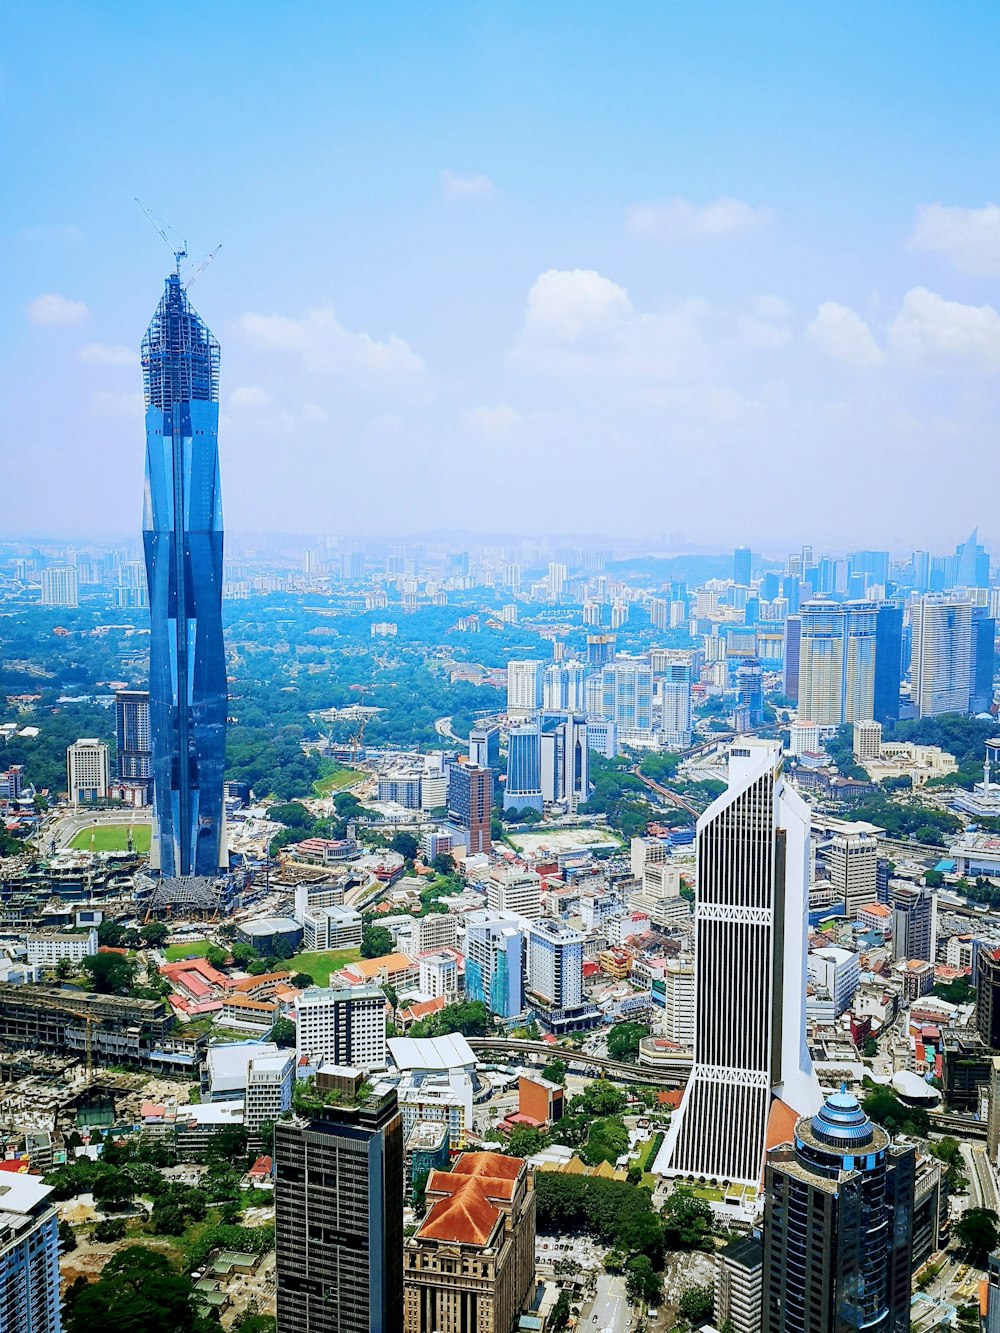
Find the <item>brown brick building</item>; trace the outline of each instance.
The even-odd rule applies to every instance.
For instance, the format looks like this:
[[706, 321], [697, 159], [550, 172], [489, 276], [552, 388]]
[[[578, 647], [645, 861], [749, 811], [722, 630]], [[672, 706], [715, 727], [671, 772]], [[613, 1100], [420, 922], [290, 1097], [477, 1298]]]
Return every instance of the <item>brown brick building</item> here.
[[417, 1233], [406, 1241], [404, 1252], [404, 1331], [412, 1333], [511, 1333], [534, 1282], [535, 1204], [532, 1175], [524, 1160], [486, 1152], [462, 1154], [450, 1171], [431, 1171], [426, 1184], [427, 1213]]

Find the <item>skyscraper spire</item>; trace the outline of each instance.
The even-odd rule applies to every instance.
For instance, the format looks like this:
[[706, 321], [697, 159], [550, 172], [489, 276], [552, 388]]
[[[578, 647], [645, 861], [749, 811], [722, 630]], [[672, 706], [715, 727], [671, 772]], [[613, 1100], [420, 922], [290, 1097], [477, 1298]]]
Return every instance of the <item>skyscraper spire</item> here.
[[213, 875], [226, 863], [223, 790], [227, 693], [221, 611], [223, 532], [217, 439], [218, 420], [219, 345], [188, 300], [177, 270], [166, 278], [165, 291], [141, 346], [146, 412], [146, 472], [143, 531], [150, 611], [150, 731], [154, 796], [154, 836], [151, 862], [164, 876]]

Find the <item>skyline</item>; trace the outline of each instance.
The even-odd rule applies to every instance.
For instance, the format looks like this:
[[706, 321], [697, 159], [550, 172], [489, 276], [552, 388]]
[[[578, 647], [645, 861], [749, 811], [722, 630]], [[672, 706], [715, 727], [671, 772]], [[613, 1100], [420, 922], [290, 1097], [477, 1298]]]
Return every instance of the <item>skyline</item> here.
[[949, 549], [977, 525], [986, 545], [1000, 545], [1000, 524], [978, 497], [998, 479], [993, 436], [1000, 354], [1000, 208], [996, 204], [996, 35], [985, 6], [875, 15], [856, 5], [825, 16], [774, 3], [751, 16], [720, 2], [683, 14], [634, 3], [613, 15], [582, 5], [571, 18], [529, 9], [445, 6], [428, 15], [398, 4], [329, 12], [310, 5], [299, 28], [225, 5], [199, 21], [183, 60], [202, 96], [174, 104], [169, 135], [142, 108], [151, 62], [195, 8], [138, 17], [121, 7], [64, 4], [14, 17], [0, 74], [10, 186], [0, 277], [13, 314], [3, 330], [6, 424], [0, 448], [19, 507], [6, 532], [122, 539], [139, 533], [142, 478], [140, 341], [151, 301], [169, 266], [169, 254], [132, 200], [137, 194], [188, 243], [192, 264], [223, 242], [193, 295], [222, 342], [226, 368], [220, 452], [227, 479], [226, 529], [415, 535], [442, 528], [489, 498], [489, 526], [548, 534], [678, 535], [678, 545], [780, 550], [798, 545]]

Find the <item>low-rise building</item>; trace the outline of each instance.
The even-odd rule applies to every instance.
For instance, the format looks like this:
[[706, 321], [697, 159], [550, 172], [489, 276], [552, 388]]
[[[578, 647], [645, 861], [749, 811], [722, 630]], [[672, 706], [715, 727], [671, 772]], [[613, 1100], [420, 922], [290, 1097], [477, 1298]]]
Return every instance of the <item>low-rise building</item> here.
[[43, 932], [28, 934], [25, 938], [26, 957], [29, 964], [53, 968], [64, 959], [75, 965], [98, 952], [98, 931], [93, 928], [87, 931], [69, 932]]

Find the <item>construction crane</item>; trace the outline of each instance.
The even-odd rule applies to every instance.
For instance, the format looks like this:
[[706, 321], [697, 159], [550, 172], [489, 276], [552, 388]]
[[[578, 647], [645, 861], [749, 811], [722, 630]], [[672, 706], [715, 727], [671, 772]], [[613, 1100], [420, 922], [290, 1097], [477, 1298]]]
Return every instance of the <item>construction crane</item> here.
[[93, 1082], [93, 1027], [99, 1020], [87, 1013], [65, 1004], [52, 1006], [61, 1012], [73, 1016], [85, 1024], [86, 1081], [88, 1086]]
[[366, 727], [372, 715], [366, 713], [361, 718], [358, 726], [356, 730], [350, 738], [351, 754], [352, 763], [356, 763]]
[[[144, 203], [137, 196], [135, 200], [157, 232], [174, 255], [175, 273], [179, 278], [181, 270], [181, 261], [188, 258], [187, 242], [179, 238], [172, 227], [158, 219]], [[188, 271], [183, 285], [186, 291], [213, 259], [221, 247], [221, 242]]]

